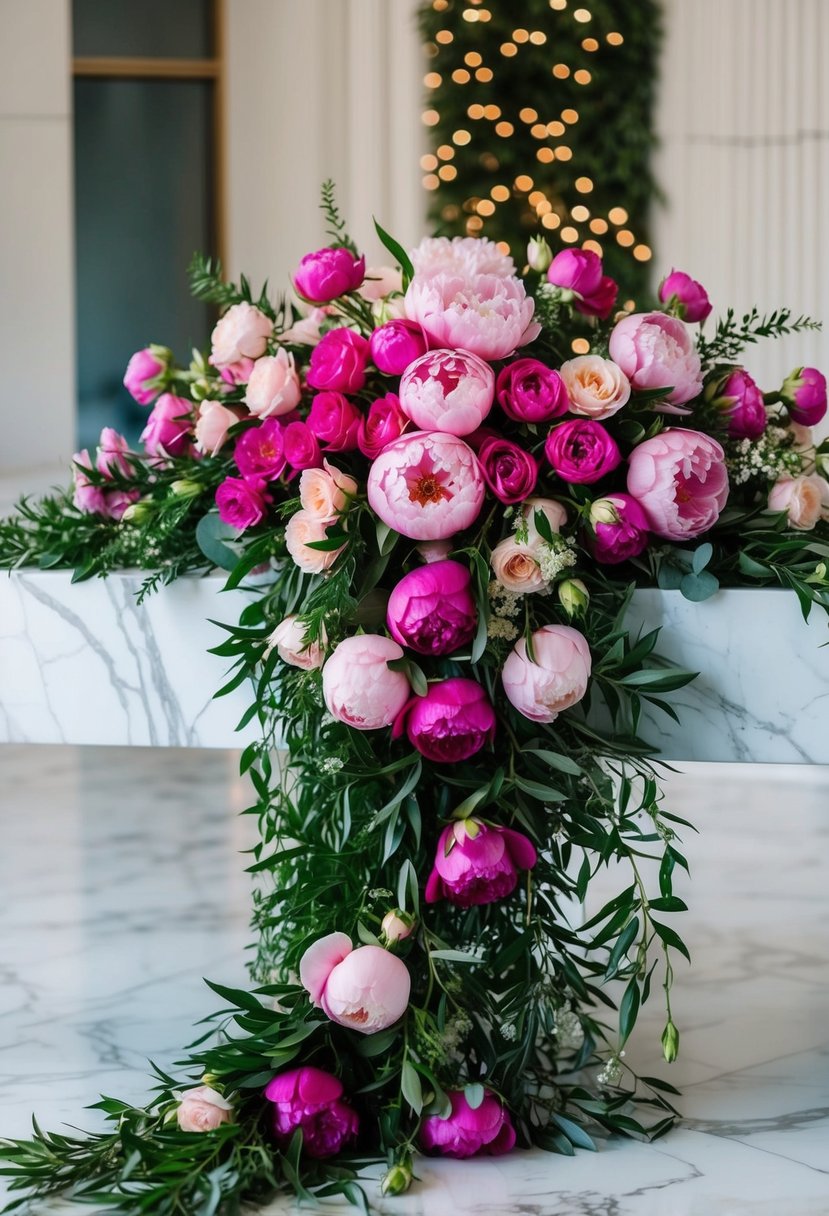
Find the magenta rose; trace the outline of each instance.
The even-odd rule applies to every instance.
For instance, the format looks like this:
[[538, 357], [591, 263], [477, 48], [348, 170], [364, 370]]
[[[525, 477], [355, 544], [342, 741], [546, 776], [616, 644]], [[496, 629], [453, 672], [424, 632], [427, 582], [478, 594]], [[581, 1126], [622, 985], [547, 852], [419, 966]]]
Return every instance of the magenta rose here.
[[592, 533], [588, 538], [588, 547], [596, 560], [604, 564], [618, 564], [641, 554], [648, 545], [649, 525], [644, 511], [636, 499], [625, 493], [614, 493], [593, 503], [589, 515]]
[[349, 250], [342, 247], [329, 247], [304, 255], [294, 276], [294, 286], [298, 293], [308, 301], [319, 304], [327, 303], [347, 293], [355, 291], [362, 283], [365, 275], [365, 257], [356, 258]]
[[244, 479], [271, 481], [279, 477], [286, 464], [281, 426], [275, 417], [264, 419], [261, 425], [249, 428], [238, 438], [234, 450], [234, 460]]
[[405, 435], [387, 447], [374, 462], [369, 472], [367, 486], [369, 506], [392, 529], [413, 540], [439, 540], [448, 538], [470, 526], [478, 516], [485, 497], [485, 480], [475, 453], [462, 439], [450, 434], [415, 432]]
[[359, 1125], [357, 1113], [343, 1099], [343, 1083], [332, 1074], [311, 1066], [305, 1066], [276, 1075], [266, 1086], [263, 1096], [274, 1105], [272, 1114], [274, 1136], [280, 1147], [286, 1148], [297, 1127], [303, 1132], [303, 1152], [312, 1158], [326, 1158], [336, 1155], [356, 1138]]
[[618, 292], [618, 286], [612, 278], [604, 275], [601, 258], [592, 250], [576, 249], [564, 249], [555, 256], [547, 271], [547, 278], [550, 283], [574, 294], [574, 307], [580, 314], [606, 319], [612, 311]]
[[401, 379], [399, 389], [401, 409], [423, 431], [439, 431], [460, 436], [468, 435], [476, 430], [490, 411], [494, 400], [495, 378], [491, 367], [480, 358], [465, 351], [434, 350], [420, 357], [406, 369]]
[[425, 888], [426, 903], [434, 903], [443, 899], [462, 907], [476, 906], [501, 900], [509, 896], [517, 886], [519, 871], [532, 869], [538, 860], [536, 850], [528, 838], [515, 830], [488, 824], [473, 818], [466, 818], [446, 827], [439, 838], [433, 867]]
[[324, 335], [311, 353], [309, 369], [306, 378], [309, 385], [315, 389], [351, 393], [358, 392], [365, 385], [365, 371], [369, 349], [368, 341], [355, 331], [348, 328], [336, 328]]
[[477, 628], [477, 613], [471, 589], [471, 574], [467, 567], [453, 560], [440, 560], [415, 569], [404, 575], [391, 592], [387, 608], [387, 623], [390, 632], [397, 642], [421, 654], [432, 655], [448, 654], [471, 641]]
[[307, 425], [319, 441], [330, 451], [345, 451], [355, 449], [362, 415], [355, 405], [340, 392], [327, 391], [318, 393], [314, 397], [307, 420]]
[[404, 725], [410, 742], [426, 758], [439, 763], [456, 763], [471, 757], [494, 738], [496, 722], [494, 709], [484, 689], [475, 680], [455, 677], [436, 683], [429, 684], [426, 695], [413, 698], [395, 724], [394, 737], [401, 735]]
[[700, 432], [678, 428], [671, 428], [635, 447], [629, 459], [627, 486], [629, 492], [642, 506], [652, 532], [667, 539], [682, 541], [694, 539], [710, 529], [716, 522], [728, 498], [729, 485], [723, 449], [714, 439]]
[[517, 421], [529, 423], [543, 422], [564, 414], [568, 408], [568, 393], [559, 373], [534, 358], [521, 358], [505, 366], [497, 376], [496, 397], [501, 407], [508, 416]]
[[306, 423], [301, 421], [290, 422], [284, 429], [282, 437], [284, 454], [287, 462], [292, 468], [300, 470], [322, 467], [323, 459], [319, 443], [314, 433]]
[[574, 484], [592, 484], [617, 468], [621, 462], [621, 454], [616, 443], [601, 423], [590, 419], [577, 418], [556, 426], [549, 434], [545, 443], [545, 454], [556, 473], [565, 481]]
[[538, 476], [538, 463], [532, 455], [508, 440], [488, 435], [478, 449], [478, 458], [487, 484], [495, 496], [506, 505], [523, 501], [535, 488]]
[[149, 455], [158, 457], [187, 455], [191, 451], [194, 429], [193, 404], [188, 400], [165, 392], [159, 397], [150, 414], [146, 425], [139, 438]]
[[400, 407], [399, 398], [394, 394], [389, 392], [385, 397], [377, 399], [370, 405], [367, 415], [360, 419], [357, 441], [360, 451], [370, 459], [374, 459], [391, 443], [400, 437], [408, 425], [409, 420]]
[[217, 488], [215, 498], [222, 521], [241, 531], [260, 523], [265, 515], [267, 504], [270, 500], [265, 492], [265, 482], [232, 477], [227, 477]]
[[415, 322], [398, 318], [389, 321], [374, 330], [369, 341], [371, 357], [378, 369], [383, 373], [397, 376], [402, 374], [408, 366], [425, 353], [427, 349], [427, 341], [420, 326]]
[[138, 351], [131, 356], [124, 375], [123, 383], [134, 399], [141, 405], [149, 405], [159, 394], [167, 367], [165, 360], [160, 357], [161, 348], [149, 348]]
[[658, 295], [659, 299], [667, 308], [671, 309], [683, 320], [689, 323], [703, 322], [712, 311], [712, 305], [704, 287], [684, 272], [674, 270], [660, 283]]
[[451, 1113], [445, 1118], [435, 1115], [426, 1116], [420, 1130], [420, 1144], [425, 1152], [455, 1158], [466, 1158], [478, 1155], [500, 1156], [512, 1151], [516, 1141], [516, 1134], [506, 1109], [495, 1095], [487, 1090], [480, 1105], [472, 1109], [462, 1091], [448, 1091], [447, 1095], [451, 1103]]
[[643, 390], [670, 389], [665, 399], [669, 405], [680, 406], [696, 397], [702, 389], [701, 362], [688, 330], [681, 320], [661, 312], [630, 314], [617, 323], [610, 336], [609, 345], [610, 357], [623, 371], [635, 389]]
[[766, 410], [763, 394], [751, 376], [742, 369], [736, 369], [722, 382], [717, 390], [715, 403], [728, 419], [728, 433], [731, 437], [756, 439], [765, 432], [767, 420]]
[[781, 393], [782, 398], [788, 407], [791, 419], [802, 426], [814, 426], [823, 419], [827, 410], [827, 389], [826, 378], [819, 370], [809, 367], [801, 367], [793, 372], [784, 382]]

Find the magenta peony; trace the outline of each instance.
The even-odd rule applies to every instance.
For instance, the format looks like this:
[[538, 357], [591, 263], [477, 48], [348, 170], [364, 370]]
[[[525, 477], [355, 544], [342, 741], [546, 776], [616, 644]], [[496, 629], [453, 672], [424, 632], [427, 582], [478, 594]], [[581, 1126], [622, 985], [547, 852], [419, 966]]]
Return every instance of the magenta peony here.
[[594, 502], [591, 507], [589, 516], [592, 532], [588, 537], [588, 546], [596, 560], [604, 564], [618, 564], [642, 553], [647, 546], [649, 537], [649, 525], [644, 511], [636, 499], [627, 494], [615, 493]]
[[616, 443], [601, 423], [588, 419], [575, 419], [558, 425], [550, 431], [545, 444], [545, 454], [556, 473], [565, 481], [574, 484], [592, 484], [616, 469], [621, 462], [621, 454]]
[[[241, 302], [231, 306], [216, 324], [211, 336], [211, 354], [209, 362], [220, 369], [241, 363], [245, 360], [256, 360], [266, 353], [267, 343], [273, 332], [273, 322], [259, 309], [247, 302]], [[244, 365], [248, 371], [250, 366]]]
[[547, 271], [548, 283], [573, 293], [575, 310], [584, 315], [606, 319], [612, 312], [618, 292], [618, 286], [612, 278], [604, 275], [601, 258], [592, 250], [578, 249], [566, 249], [560, 251], [553, 259]]
[[501, 675], [507, 698], [520, 713], [533, 721], [547, 723], [554, 721], [560, 712], [581, 700], [586, 692], [591, 670], [591, 658], [588, 643], [581, 633], [569, 626], [545, 625], [532, 634], [533, 659], [529, 656], [525, 639], [519, 639], [506, 661]]
[[421, 325], [435, 347], [466, 351], [489, 361], [506, 358], [518, 347], [532, 341], [540, 331], [540, 326], [533, 322], [534, 302], [526, 293], [523, 283], [517, 278], [483, 274], [471, 279], [443, 273], [427, 277], [416, 274], [409, 286], [405, 299], [407, 317]]
[[312, 351], [307, 376], [307, 384], [315, 389], [349, 393], [359, 392], [365, 385], [365, 372], [369, 351], [369, 343], [362, 335], [349, 328], [336, 328], [326, 333]]
[[494, 738], [496, 723], [495, 713], [486, 692], [475, 680], [457, 677], [429, 684], [426, 695], [413, 698], [395, 725], [394, 735], [402, 734], [404, 724], [410, 743], [426, 758], [439, 763], [456, 763], [471, 757]]
[[368, 479], [368, 499], [371, 507], [387, 526], [414, 540], [436, 540], [449, 538], [471, 525], [477, 518], [484, 500], [485, 482], [478, 460], [470, 447], [453, 434], [414, 432], [405, 435], [384, 449], [371, 468]]
[[479, 1106], [473, 1109], [462, 1091], [448, 1091], [452, 1109], [447, 1118], [441, 1118], [438, 1114], [425, 1117], [420, 1130], [420, 1146], [428, 1153], [455, 1158], [466, 1158], [478, 1155], [501, 1156], [515, 1148], [516, 1136], [509, 1114], [498, 1098], [489, 1091], [485, 1091], [484, 1099]]
[[609, 347], [610, 358], [620, 367], [636, 390], [670, 389], [665, 399], [670, 406], [682, 406], [700, 394], [702, 386], [701, 362], [686, 325], [678, 318], [659, 312], [630, 314], [617, 323], [610, 336]]
[[809, 367], [802, 367], [794, 370], [784, 382], [781, 392], [782, 399], [787, 404], [792, 421], [802, 426], [814, 426], [823, 419], [827, 411], [827, 385], [825, 376], [819, 370]]
[[569, 409], [574, 414], [597, 420], [603, 420], [613, 415], [628, 402], [631, 390], [629, 380], [616, 364], [597, 355], [576, 356], [562, 365], [561, 374], [569, 401]]
[[271, 481], [279, 477], [286, 465], [281, 427], [276, 418], [268, 418], [261, 425], [247, 428], [237, 440], [234, 449], [234, 460], [242, 476], [247, 479]]
[[366, 634], [346, 638], [339, 643], [323, 668], [323, 696], [329, 712], [337, 719], [356, 729], [371, 730], [391, 726], [411, 695], [409, 683], [404, 673], [390, 669], [387, 663], [403, 658], [403, 650], [395, 640], [375, 634]]
[[671, 428], [635, 447], [629, 459], [627, 489], [643, 508], [651, 530], [661, 537], [681, 541], [692, 539], [709, 530], [716, 522], [728, 498], [729, 484], [723, 449], [713, 438], [692, 430]]
[[214, 1130], [223, 1124], [232, 1122], [232, 1105], [219, 1093], [208, 1085], [202, 1085], [183, 1092], [176, 1111], [176, 1120], [181, 1131], [202, 1133]]
[[409, 420], [402, 410], [397, 396], [391, 392], [387, 395], [372, 402], [366, 416], [361, 417], [358, 432], [357, 440], [360, 451], [370, 459], [374, 459], [390, 444], [401, 436], [409, 424]]
[[358, 1114], [341, 1098], [344, 1092], [342, 1082], [331, 1074], [310, 1065], [277, 1074], [264, 1089], [264, 1097], [273, 1104], [273, 1129], [276, 1142], [286, 1148], [296, 1128], [301, 1129], [303, 1138], [303, 1152], [313, 1158], [325, 1158], [336, 1155], [356, 1138], [359, 1126]]
[[398, 957], [378, 946], [366, 945], [353, 949], [351, 941], [345, 934], [335, 932], [319, 939], [307, 948], [300, 961], [300, 981], [308, 992], [314, 1005], [320, 1008], [331, 1020], [364, 1034], [372, 1034], [391, 1026], [402, 1017], [408, 1005], [411, 983], [408, 969]]
[[329, 302], [360, 287], [365, 275], [365, 257], [356, 258], [348, 249], [341, 247], [327, 247], [303, 256], [294, 277], [294, 286], [299, 295], [312, 303], [321, 304]]
[[397, 376], [401, 375], [407, 367], [427, 351], [427, 343], [420, 326], [414, 322], [403, 319], [393, 319], [373, 330], [369, 342], [371, 358], [382, 373]]
[[434, 864], [425, 888], [426, 903], [434, 903], [443, 898], [461, 907], [481, 905], [504, 899], [516, 889], [519, 871], [532, 869], [537, 861], [537, 853], [530, 840], [523, 834], [511, 829], [487, 824], [473, 817], [450, 824], [444, 829], [438, 840]]
[[514, 504], [522, 501], [534, 491], [538, 477], [538, 463], [532, 455], [516, 444], [506, 439], [491, 436], [484, 439], [478, 450], [478, 459], [487, 484], [495, 496], [504, 504]]
[[436, 350], [423, 355], [407, 368], [400, 381], [399, 393], [401, 408], [419, 429], [465, 436], [478, 429], [491, 409], [494, 397], [495, 379], [491, 367], [481, 359], [464, 351]]
[[703, 322], [712, 311], [712, 305], [704, 287], [684, 272], [673, 270], [660, 284], [658, 294], [659, 299], [667, 308], [671, 309], [683, 320], [689, 323]]
[[757, 439], [765, 431], [767, 420], [765, 404], [762, 392], [753, 379], [745, 370], [738, 368], [729, 374], [716, 390], [716, 398], [714, 403], [728, 419], [728, 433], [731, 437]]
[[193, 403], [187, 399], [164, 393], [157, 400], [149, 416], [145, 427], [141, 434], [140, 439], [147, 453], [155, 457], [182, 456], [191, 453], [194, 428]]
[[307, 426], [316, 437], [329, 451], [336, 452], [351, 450], [357, 448], [357, 437], [362, 416], [356, 406], [341, 393], [336, 391], [325, 391], [315, 394], [307, 419]]
[[216, 490], [215, 499], [222, 521], [241, 531], [260, 523], [265, 516], [267, 505], [270, 499], [265, 490], [265, 482], [261, 480], [227, 477]]
[[512, 419], [530, 424], [548, 421], [566, 412], [568, 407], [567, 392], [559, 373], [534, 358], [520, 358], [503, 367], [498, 376], [496, 388], [496, 398], [504, 412]]
[[322, 456], [319, 443], [314, 433], [306, 422], [296, 421], [288, 423], [283, 432], [283, 444], [286, 460], [294, 469], [301, 470], [308, 468], [320, 467], [322, 463]]
[[149, 347], [135, 352], [129, 360], [122, 383], [138, 403], [145, 406], [151, 404], [160, 392], [167, 366], [165, 359], [161, 357], [162, 348]]
[[299, 403], [301, 395], [300, 383], [293, 356], [281, 346], [275, 355], [262, 357], [254, 363], [248, 379], [244, 400], [252, 415], [262, 418], [289, 414]]
[[454, 560], [440, 560], [415, 569], [404, 575], [391, 592], [387, 608], [387, 623], [390, 632], [397, 642], [421, 654], [434, 655], [448, 654], [472, 641], [477, 625], [477, 613], [471, 589], [471, 574], [467, 567]]

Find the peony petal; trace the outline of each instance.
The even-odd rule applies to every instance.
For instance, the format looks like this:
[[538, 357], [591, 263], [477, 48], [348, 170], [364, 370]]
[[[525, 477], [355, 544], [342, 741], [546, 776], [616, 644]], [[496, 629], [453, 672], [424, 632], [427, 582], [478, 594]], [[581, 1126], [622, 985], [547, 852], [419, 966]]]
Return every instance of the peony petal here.
[[335, 932], [316, 940], [305, 952], [300, 961], [300, 982], [308, 991], [314, 1005], [319, 1006], [326, 983], [333, 968], [351, 953], [353, 949], [351, 940], [345, 933]]
[[537, 862], [537, 852], [531, 841], [524, 834], [509, 828], [503, 828], [499, 830], [503, 837], [510, 856], [517, 868], [525, 870], [533, 869]]

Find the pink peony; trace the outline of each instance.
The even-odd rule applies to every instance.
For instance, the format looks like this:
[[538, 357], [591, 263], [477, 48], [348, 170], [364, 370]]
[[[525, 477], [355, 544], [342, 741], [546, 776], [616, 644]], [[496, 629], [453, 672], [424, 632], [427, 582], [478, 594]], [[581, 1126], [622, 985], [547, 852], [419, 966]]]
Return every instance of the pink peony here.
[[433, 346], [469, 352], [489, 361], [506, 358], [518, 347], [532, 341], [540, 333], [540, 326], [533, 321], [534, 301], [526, 293], [523, 283], [515, 277], [505, 278], [486, 273], [470, 279], [453, 275], [438, 274], [430, 277], [415, 275], [407, 291], [405, 299], [407, 316], [422, 326]]
[[484, 500], [485, 482], [478, 460], [469, 446], [452, 434], [414, 432], [405, 435], [384, 449], [371, 468], [368, 479], [368, 498], [371, 508], [389, 527], [414, 540], [438, 540], [450, 537], [470, 526], [477, 518]]
[[199, 451], [213, 457], [221, 450], [227, 439], [229, 429], [239, 421], [237, 414], [231, 409], [214, 400], [205, 400], [200, 403], [195, 428], [195, 444]]
[[322, 667], [325, 657], [322, 639], [306, 644], [306, 629], [301, 619], [293, 613], [282, 620], [270, 634], [266, 654], [275, 648], [281, 659], [290, 665], [306, 670], [314, 670]]
[[273, 1104], [273, 1129], [275, 1138], [280, 1147], [286, 1148], [297, 1128], [301, 1129], [303, 1138], [303, 1151], [307, 1156], [318, 1159], [336, 1155], [356, 1138], [359, 1127], [358, 1116], [349, 1104], [342, 1100], [343, 1090], [342, 1082], [331, 1074], [310, 1065], [277, 1074], [264, 1089], [264, 1097]]
[[217, 489], [215, 499], [222, 521], [241, 531], [256, 525], [264, 519], [269, 498], [265, 491], [265, 482], [227, 476]]
[[534, 457], [518, 445], [508, 440], [496, 437], [487, 437], [478, 449], [478, 458], [487, 484], [494, 495], [504, 504], [514, 504], [522, 501], [535, 490], [538, 477], [538, 465]]
[[311, 302], [319, 304], [326, 303], [359, 288], [365, 276], [365, 257], [356, 258], [348, 249], [341, 247], [327, 247], [303, 256], [294, 277], [294, 286], [299, 295]]
[[705, 288], [684, 272], [673, 270], [660, 284], [658, 294], [659, 300], [686, 322], [691, 323], [704, 321], [712, 311], [712, 306]]
[[769, 493], [768, 506], [771, 511], [779, 512], [786, 511], [789, 525], [798, 530], [812, 530], [821, 519], [829, 519], [829, 482], [817, 473], [793, 478], [785, 477], [778, 480]]
[[584, 315], [606, 319], [612, 311], [618, 292], [618, 286], [612, 278], [603, 275], [603, 267], [601, 259], [594, 251], [582, 249], [566, 249], [559, 252], [553, 259], [547, 271], [548, 282], [574, 294], [574, 310]]
[[148, 454], [154, 457], [182, 456], [191, 452], [194, 426], [192, 401], [165, 392], [156, 401], [140, 438]]
[[401, 436], [409, 424], [409, 420], [402, 410], [397, 395], [390, 393], [384, 397], [373, 401], [369, 408], [367, 416], [361, 417], [357, 439], [359, 450], [373, 461], [387, 446]]
[[646, 549], [648, 542], [648, 521], [644, 511], [638, 502], [628, 494], [615, 493], [593, 503], [589, 515], [592, 532], [588, 539], [588, 547], [596, 560], [604, 564], [617, 564], [639, 555]]
[[317, 468], [304, 470], [300, 476], [299, 491], [301, 505], [306, 514], [319, 521], [330, 522], [338, 515], [346, 511], [357, 492], [357, 482], [324, 459], [322, 469]]
[[521, 358], [506, 365], [497, 376], [496, 397], [502, 409], [512, 419], [530, 424], [548, 421], [566, 412], [568, 405], [567, 393], [560, 374], [534, 358]]
[[521, 833], [511, 829], [487, 824], [474, 817], [452, 823], [444, 829], [438, 841], [434, 864], [425, 889], [426, 903], [434, 903], [443, 899], [462, 907], [476, 906], [502, 900], [511, 894], [517, 886], [519, 870], [531, 870], [537, 862], [537, 852], [529, 839]]
[[316, 389], [348, 393], [358, 393], [365, 385], [365, 371], [369, 353], [369, 342], [353, 329], [344, 327], [331, 330], [322, 337], [312, 352], [306, 379], [309, 386]]
[[76, 508], [86, 514], [98, 514], [105, 517], [109, 514], [107, 506], [106, 495], [104, 488], [91, 483], [83, 469], [93, 470], [93, 465], [88, 450], [85, 449], [73, 455], [73, 465], [72, 469], [74, 485], [74, 492], [73, 501]]
[[491, 367], [481, 359], [464, 351], [436, 350], [422, 356], [409, 366], [401, 378], [399, 392], [401, 408], [419, 429], [463, 436], [476, 431], [490, 411], [494, 397], [495, 378]]
[[350, 636], [339, 643], [323, 668], [323, 695], [327, 708], [334, 718], [356, 729], [371, 730], [391, 726], [409, 699], [410, 687], [405, 674], [390, 668], [389, 663], [403, 658], [404, 651], [395, 640], [376, 634]]
[[342, 551], [344, 544], [335, 549], [317, 549], [309, 546], [329, 539], [327, 531], [332, 519], [321, 520], [304, 509], [300, 509], [291, 516], [285, 528], [285, 541], [288, 552], [296, 564], [306, 573], [319, 574], [329, 569]]
[[629, 400], [631, 390], [629, 380], [616, 364], [597, 355], [584, 355], [565, 362], [561, 368], [561, 376], [565, 384], [571, 413], [597, 420], [604, 420], [619, 411]]
[[438, 274], [454, 275], [473, 280], [482, 275], [492, 275], [503, 278], [515, 277], [516, 269], [510, 254], [504, 254], [496, 242], [484, 237], [457, 237], [426, 237], [409, 253], [416, 275], [426, 277]]
[[550, 432], [545, 443], [545, 454], [556, 473], [565, 481], [574, 484], [593, 484], [617, 468], [621, 462], [621, 454], [617, 445], [601, 423], [588, 419], [574, 419], [558, 425]]
[[99, 437], [96, 459], [96, 469], [105, 476], [110, 477], [115, 473], [119, 473], [125, 476], [131, 476], [135, 471], [129, 458], [130, 448], [127, 439], [113, 428], [104, 426]]
[[159, 395], [167, 367], [165, 360], [160, 357], [161, 348], [145, 348], [133, 354], [130, 359], [125, 372], [123, 383], [134, 399], [141, 405], [149, 405]]
[[320, 467], [322, 463], [322, 457], [319, 443], [314, 433], [306, 422], [299, 421], [288, 423], [283, 432], [283, 444], [286, 461], [295, 469], [302, 470], [307, 468]]
[[401, 735], [405, 725], [410, 743], [428, 759], [438, 763], [456, 763], [469, 758], [494, 739], [496, 723], [494, 710], [483, 688], [475, 680], [457, 677], [429, 684], [426, 695], [413, 698], [395, 725], [394, 736]]
[[224, 1123], [232, 1123], [232, 1105], [217, 1091], [206, 1085], [202, 1085], [186, 1091], [182, 1095], [176, 1111], [176, 1118], [180, 1130], [187, 1132], [208, 1132], [216, 1129]]
[[251, 413], [260, 418], [285, 415], [295, 409], [301, 398], [300, 382], [292, 355], [281, 346], [275, 355], [264, 356], [255, 362], [249, 377], [244, 401]]
[[728, 433], [730, 437], [757, 439], [764, 433], [767, 422], [766, 408], [762, 392], [753, 379], [744, 369], [739, 368], [731, 372], [718, 387], [714, 404], [728, 417]]
[[581, 633], [569, 626], [545, 625], [532, 633], [533, 660], [529, 656], [525, 639], [521, 638], [515, 645], [504, 665], [502, 679], [507, 698], [521, 714], [533, 721], [547, 723], [554, 721], [560, 712], [581, 700], [586, 692], [591, 670], [591, 658], [588, 643]]
[[643, 508], [651, 530], [661, 537], [679, 541], [694, 539], [710, 529], [716, 522], [727, 500], [729, 485], [723, 449], [713, 438], [695, 431], [671, 427], [633, 449], [629, 459], [627, 489]]
[[378, 369], [385, 374], [400, 376], [407, 367], [427, 351], [427, 343], [420, 326], [414, 322], [403, 319], [393, 319], [373, 330], [369, 341], [371, 357]]
[[328, 450], [336, 452], [351, 450], [357, 448], [357, 439], [362, 416], [358, 408], [341, 393], [334, 391], [318, 392], [313, 399], [307, 422], [307, 426], [320, 442], [324, 444]]
[[286, 465], [282, 433], [282, 429], [276, 418], [267, 418], [259, 425], [246, 429], [237, 440], [234, 449], [234, 460], [243, 477], [247, 479], [272, 481], [279, 477]]
[[332, 933], [319, 939], [307, 948], [300, 961], [300, 981], [308, 992], [314, 1005], [320, 1008], [332, 1021], [365, 1034], [372, 1034], [391, 1026], [401, 1018], [407, 1009], [410, 992], [410, 976], [405, 964], [396, 956], [378, 946], [366, 945], [353, 949], [351, 941], [344, 933]]
[[209, 362], [219, 369], [239, 363], [245, 359], [259, 359], [265, 352], [273, 330], [273, 322], [260, 310], [251, 304], [244, 301], [231, 306], [216, 324], [211, 336], [211, 354]]
[[802, 426], [812, 427], [822, 420], [827, 411], [827, 385], [825, 376], [819, 370], [809, 367], [802, 367], [794, 370], [784, 382], [781, 392], [782, 399], [787, 404], [792, 421]]
[[498, 1098], [487, 1090], [481, 1104], [473, 1109], [462, 1091], [448, 1091], [452, 1111], [445, 1119], [438, 1115], [426, 1116], [420, 1130], [420, 1144], [425, 1152], [455, 1158], [466, 1158], [478, 1155], [500, 1156], [512, 1151], [516, 1141], [516, 1134], [507, 1111]]
[[471, 641], [477, 628], [477, 613], [471, 589], [471, 573], [465, 565], [451, 560], [439, 560], [408, 572], [396, 585], [390, 595], [387, 608], [387, 624], [390, 632], [397, 642], [421, 654], [432, 655], [448, 654]]
[[609, 346], [610, 357], [620, 367], [635, 389], [643, 390], [670, 389], [666, 397], [667, 404], [681, 406], [696, 397], [702, 389], [701, 362], [686, 325], [677, 318], [660, 312], [629, 314], [615, 325], [610, 337]]

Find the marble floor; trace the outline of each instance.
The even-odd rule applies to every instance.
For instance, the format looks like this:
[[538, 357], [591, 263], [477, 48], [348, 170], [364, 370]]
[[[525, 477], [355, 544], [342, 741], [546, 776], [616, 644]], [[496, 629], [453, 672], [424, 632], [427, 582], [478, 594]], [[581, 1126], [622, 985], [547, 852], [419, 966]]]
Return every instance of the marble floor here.
[[[828, 1216], [829, 1200], [829, 769], [695, 766], [668, 782], [672, 808], [696, 822], [702, 833], [686, 840], [695, 880], [684, 930], [695, 964], [676, 979], [675, 1016], [682, 1030], [681, 1057], [669, 1070], [659, 1063], [660, 1008], [646, 1010], [626, 1057], [635, 1067], [667, 1076], [684, 1090], [682, 1126], [654, 1146], [614, 1140], [572, 1159], [522, 1152], [500, 1160], [419, 1163], [420, 1184], [403, 1200], [383, 1201], [379, 1211], [417, 1216]], [[101, 1091], [136, 1100], [146, 1091], [145, 1057], [167, 1065], [179, 1054], [195, 1022], [216, 1006], [201, 976], [233, 984], [243, 979], [248, 887], [239, 853], [249, 843], [250, 823], [234, 814], [247, 803], [232, 752], [9, 746], [2, 748], [0, 893], [0, 1135], [26, 1135], [32, 1110], [45, 1126], [94, 1126], [97, 1113], [82, 1110]], [[270, 1216], [295, 1210], [287, 1201], [270, 1208]]]

